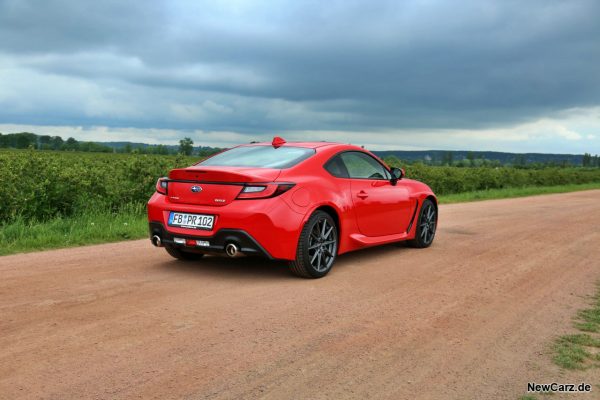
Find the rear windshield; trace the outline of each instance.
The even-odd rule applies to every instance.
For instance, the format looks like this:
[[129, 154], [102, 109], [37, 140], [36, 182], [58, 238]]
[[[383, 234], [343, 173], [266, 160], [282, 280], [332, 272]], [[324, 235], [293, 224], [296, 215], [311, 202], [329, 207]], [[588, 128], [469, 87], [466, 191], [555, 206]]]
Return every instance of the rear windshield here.
[[314, 149], [308, 148], [288, 146], [284, 146], [277, 148], [270, 146], [261, 145], [259, 146], [243, 146], [234, 148], [209, 158], [197, 164], [203, 166], [224, 166], [265, 168], [282, 169], [292, 167], [316, 153]]

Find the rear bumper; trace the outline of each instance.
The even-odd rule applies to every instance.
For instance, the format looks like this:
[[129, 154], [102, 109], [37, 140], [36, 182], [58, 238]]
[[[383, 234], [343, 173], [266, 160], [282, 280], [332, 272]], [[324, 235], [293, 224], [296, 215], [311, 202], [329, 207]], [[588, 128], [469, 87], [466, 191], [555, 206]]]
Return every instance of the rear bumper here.
[[[243, 230], [231, 229], [221, 229], [211, 236], [204, 236], [202, 237], [170, 233], [161, 222], [149, 222], [149, 229], [150, 237], [157, 235], [161, 238], [162, 243], [177, 246], [184, 247], [189, 250], [218, 254], [225, 253], [225, 246], [230, 243], [235, 244], [244, 255], [250, 255], [261, 256], [270, 259], [274, 259], [252, 236]], [[174, 238], [180, 238], [190, 240], [200, 240], [204, 242], [208, 242], [209, 246], [188, 246], [183, 244], [179, 244], [174, 241]]]
[[[304, 215], [293, 210], [279, 197], [256, 200], [236, 200], [224, 206], [216, 207], [189, 204], [173, 203], [165, 196], [154, 193], [147, 206], [150, 229], [161, 233], [161, 239], [165, 243], [172, 243], [174, 237], [194, 240], [209, 241], [210, 252], [222, 252], [229, 238], [239, 242], [238, 248], [246, 248], [248, 254], [255, 254], [274, 259], [291, 260], [295, 259], [298, 241], [302, 227]], [[197, 230], [168, 226], [168, 219], [171, 211], [215, 215], [213, 230]], [[198, 245], [197, 250], [209, 252]]]

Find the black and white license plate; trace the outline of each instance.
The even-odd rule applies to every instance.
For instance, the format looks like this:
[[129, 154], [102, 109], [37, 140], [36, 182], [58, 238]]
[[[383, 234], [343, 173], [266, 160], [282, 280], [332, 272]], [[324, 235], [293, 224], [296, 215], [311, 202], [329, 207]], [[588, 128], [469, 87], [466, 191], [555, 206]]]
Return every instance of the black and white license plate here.
[[170, 212], [168, 223], [169, 226], [173, 226], [186, 228], [197, 229], [211, 230], [213, 228], [214, 220], [214, 215], [193, 214], [176, 212]]

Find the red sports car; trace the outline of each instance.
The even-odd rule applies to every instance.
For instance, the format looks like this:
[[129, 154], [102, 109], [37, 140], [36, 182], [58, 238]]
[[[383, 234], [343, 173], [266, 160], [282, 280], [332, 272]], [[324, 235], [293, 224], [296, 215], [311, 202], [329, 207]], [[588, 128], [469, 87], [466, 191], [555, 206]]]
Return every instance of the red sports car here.
[[339, 254], [366, 247], [394, 242], [407, 241], [411, 246], [422, 248], [430, 246], [435, 236], [438, 214], [437, 198], [426, 184], [405, 178], [402, 169], [391, 168], [371, 153], [357, 146], [324, 142], [286, 142], [277, 136], [272, 143], [256, 143], [241, 145], [217, 154], [190, 167], [170, 171], [169, 176], [158, 180], [155, 193], [148, 202], [149, 227], [152, 243], [156, 246], [164, 246], [168, 253], [177, 259], [196, 260], [207, 254], [225, 254], [230, 257], [245, 255], [259, 255], [270, 259], [287, 260], [293, 273], [306, 278], [321, 278], [329, 272]]

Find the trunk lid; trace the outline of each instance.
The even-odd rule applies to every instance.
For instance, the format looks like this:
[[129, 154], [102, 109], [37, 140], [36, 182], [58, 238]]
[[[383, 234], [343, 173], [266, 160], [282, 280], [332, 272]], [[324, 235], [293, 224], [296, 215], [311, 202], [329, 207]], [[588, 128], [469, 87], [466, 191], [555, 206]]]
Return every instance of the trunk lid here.
[[245, 183], [272, 182], [279, 176], [281, 169], [264, 169], [233, 167], [199, 167], [199, 166], [172, 170], [169, 174], [168, 195], [171, 202], [176, 203], [201, 205], [218, 207], [227, 205], [233, 201], [241, 191]]

